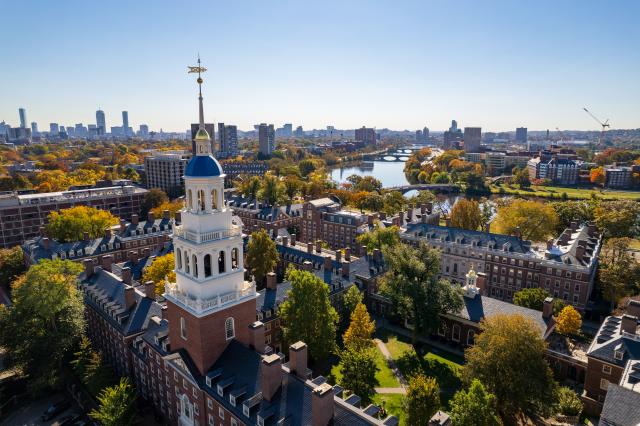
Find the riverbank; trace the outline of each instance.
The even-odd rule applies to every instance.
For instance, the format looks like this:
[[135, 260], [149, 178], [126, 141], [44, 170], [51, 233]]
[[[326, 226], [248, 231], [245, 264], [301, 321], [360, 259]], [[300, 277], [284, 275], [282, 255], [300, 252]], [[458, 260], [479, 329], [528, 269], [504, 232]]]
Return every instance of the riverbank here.
[[491, 190], [492, 194], [507, 195], [519, 195], [525, 197], [535, 197], [557, 199], [563, 199], [565, 194], [567, 199], [589, 199], [595, 194], [598, 198], [606, 200], [612, 200], [627, 199], [640, 201], [640, 192], [636, 191], [623, 191], [599, 189], [564, 187], [542, 186], [537, 186], [533, 185], [527, 189], [522, 189], [516, 186], [506, 185], [491, 185]]

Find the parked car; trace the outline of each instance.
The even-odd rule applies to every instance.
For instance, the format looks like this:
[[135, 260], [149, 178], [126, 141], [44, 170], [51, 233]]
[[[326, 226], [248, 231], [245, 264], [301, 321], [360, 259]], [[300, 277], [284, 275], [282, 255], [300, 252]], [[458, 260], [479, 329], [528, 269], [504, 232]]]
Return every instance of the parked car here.
[[47, 421], [51, 420], [63, 412], [71, 406], [71, 402], [67, 400], [63, 400], [52, 404], [47, 409], [42, 415], [41, 418], [42, 421]]

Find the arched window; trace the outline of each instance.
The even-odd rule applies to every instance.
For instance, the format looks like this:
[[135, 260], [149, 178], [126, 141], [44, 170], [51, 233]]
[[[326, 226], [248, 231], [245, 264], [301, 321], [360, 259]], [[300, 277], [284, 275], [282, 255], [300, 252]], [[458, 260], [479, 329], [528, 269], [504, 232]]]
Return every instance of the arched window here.
[[460, 341], [460, 327], [458, 324], [454, 324], [452, 328], [452, 339], [453, 341], [458, 342]]
[[185, 252], [184, 255], [185, 267], [185, 271], [187, 274], [190, 273], [190, 267], [189, 256], [187, 252]]
[[176, 251], [176, 257], [177, 267], [180, 271], [182, 268], [182, 254], [181, 249], [178, 248]]
[[196, 277], [198, 277], [198, 267], [197, 258], [195, 254], [193, 256], [192, 254], [193, 271], [193, 275]]
[[229, 340], [235, 337], [234, 318], [230, 317], [225, 320], [225, 332], [226, 340]]
[[208, 277], [212, 275], [212, 271], [211, 256], [210, 254], [206, 254], [204, 257], [204, 269], [205, 277]]
[[475, 340], [475, 333], [473, 330], [469, 330], [468, 332], [467, 339], [467, 345], [469, 345], [470, 346], [474, 344]]
[[193, 207], [193, 198], [192, 191], [193, 190], [189, 189], [188, 194], [188, 205], [189, 209], [192, 209]]
[[225, 264], [226, 260], [225, 257], [225, 253], [224, 251], [220, 251], [218, 257], [218, 271], [220, 274], [226, 272], [226, 268]]
[[198, 190], [198, 203], [199, 211], [205, 211], [205, 199], [204, 190]]
[[234, 269], [238, 269], [239, 265], [238, 258], [238, 252], [239, 254], [238, 248], [233, 248], [231, 252], [231, 268]]
[[218, 193], [217, 189], [213, 189], [211, 192], [212, 204], [212, 209], [216, 210], [217, 208], [218, 210]]

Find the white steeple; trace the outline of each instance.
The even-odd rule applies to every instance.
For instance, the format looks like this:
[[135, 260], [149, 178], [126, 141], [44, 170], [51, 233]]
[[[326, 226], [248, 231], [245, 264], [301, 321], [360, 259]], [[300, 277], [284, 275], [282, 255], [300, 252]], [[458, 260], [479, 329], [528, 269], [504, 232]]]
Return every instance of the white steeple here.
[[200, 127], [195, 137], [196, 147], [196, 154], [187, 165], [184, 176], [186, 200], [182, 215], [182, 224], [175, 227], [173, 240], [175, 260], [176, 282], [166, 285], [166, 298], [197, 316], [202, 316], [215, 312], [256, 297], [255, 284], [244, 281], [242, 228], [233, 223], [231, 209], [227, 208], [224, 201], [224, 174], [221, 166], [212, 155], [210, 148], [210, 138], [204, 127], [204, 118], [201, 87], [203, 81], [200, 74], [207, 70], [201, 66], [198, 58], [198, 66], [190, 67], [190, 72], [198, 72]]
[[463, 288], [465, 297], [474, 298], [478, 293], [479, 295], [479, 290], [476, 284], [477, 278], [477, 274], [474, 270], [472, 265], [471, 268], [466, 275], [466, 284]]

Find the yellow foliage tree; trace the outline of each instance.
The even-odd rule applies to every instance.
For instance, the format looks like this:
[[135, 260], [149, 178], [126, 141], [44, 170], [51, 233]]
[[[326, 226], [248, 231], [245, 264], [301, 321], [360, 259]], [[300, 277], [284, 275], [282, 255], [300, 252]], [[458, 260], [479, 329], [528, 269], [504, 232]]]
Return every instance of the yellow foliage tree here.
[[451, 222], [453, 227], [473, 230], [477, 230], [482, 224], [482, 217], [478, 201], [462, 198], [456, 202], [451, 212]]
[[156, 294], [160, 294], [164, 293], [164, 287], [165, 277], [170, 282], [175, 282], [176, 278], [175, 269], [175, 260], [173, 252], [156, 258], [143, 272], [142, 282], [153, 281], [156, 287]]
[[343, 335], [343, 340], [345, 347], [356, 350], [364, 349], [373, 345], [371, 338], [375, 329], [375, 323], [371, 319], [366, 307], [363, 303], [358, 303], [351, 315], [351, 322], [348, 328]]
[[571, 335], [578, 334], [582, 324], [581, 315], [576, 309], [571, 306], [565, 306], [559, 314], [557, 319], [556, 330], [560, 333], [566, 335]]
[[497, 214], [494, 224], [494, 228], [496, 232], [509, 235], [513, 234], [519, 229], [523, 239], [538, 241], [543, 241], [555, 232], [555, 229], [558, 222], [558, 217], [551, 203], [544, 203], [521, 199], [517, 199], [506, 205], [499, 206], [497, 210]]
[[181, 200], [176, 200], [172, 202], [164, 202], [156, 207], [151, 209], [151, 210], [156, 218], [161, 218], [164, 210], [169, 210], [171, 217], [175, 217], [175, 213], [182, 209], [184, 206], [184, 202]]
[[82, 240], [84, 232], [88, 232], [90, 238], [97, 238], [103, 234], [106, 228], [118, 223], [118, 218], [113, 215], [108, 211], [86, 206], [78, 206], [67, 209], [63, 209], [60, 212], [54, 211], [49, 214], [48, 220], [47, 231], [49, 236], [63, 242]]

